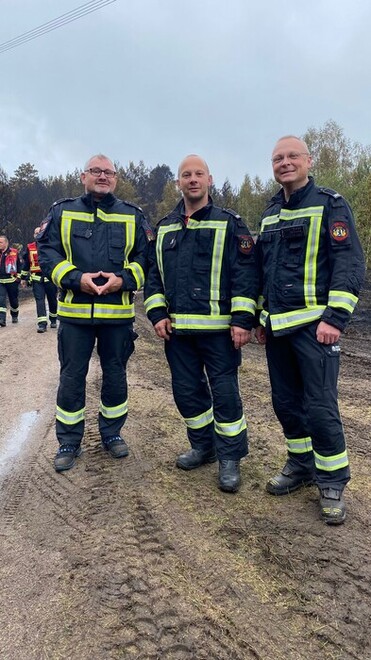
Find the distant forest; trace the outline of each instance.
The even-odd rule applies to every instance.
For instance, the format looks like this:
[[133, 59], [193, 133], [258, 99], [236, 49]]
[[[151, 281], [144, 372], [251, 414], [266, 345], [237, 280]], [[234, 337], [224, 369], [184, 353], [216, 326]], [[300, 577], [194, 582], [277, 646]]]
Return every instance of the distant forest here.
[[[309, 128], [302, 137], [307, 143], [314, 162], [312, 172], [318, 184], [332, 188], [341, 193], [352, 206], [369, 268], [371, 263], [371, 147], [355, 143], [346, 138], [342, 129], [333, 121], [327, 121], [321, 129]], [[32, 239], [33, 229], [46, 215], [53, 201], [66, 197], [76, 197], [82, 193], [79, 170], [63, 175], [41, 178], [32, 163], [22, 163], [10, 178], [0, 165], [0, 232], [6, 234], [13, 245], [21, 247]], [[115, 193], [119, 197], [135, 203], [142, 207], [149, 220], [154, 224], [174, 207], [179, 199], [174, 174], [166, 164], [158, 165], [150, 169], [141, 160], [139, 164], [129, 163], [128, 167], [123, 167], [119, 162], [115, 163], [118, 173], [118, 182]], [[234, 188], [227, 177], [220, 189], [213, 187], [211, 193], [215, 203], [220, 206], [233, 209], [241, 215], [252, 231], [257, 231], [261, 214], [267, 202], [277, 189], [277, 183], [271, 178], [266, 183], [256, 176], [252, 179], [247, 173], [240, 188]]]

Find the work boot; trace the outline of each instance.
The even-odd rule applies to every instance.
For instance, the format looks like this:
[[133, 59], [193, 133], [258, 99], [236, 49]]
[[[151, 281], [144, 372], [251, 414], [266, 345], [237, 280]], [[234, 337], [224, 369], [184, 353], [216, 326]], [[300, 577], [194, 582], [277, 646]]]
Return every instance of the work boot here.
[[229, 492], [237, 492], [239, 489], [241, 481], [240, 474], [240, 460], [220, 460], [219, 463], [219, 487], [222, 491]]
[[267, 492], [273, 495], [285, 495], [295, 491], [303, 487], [313, 485], [313, 476], [311, 472], [302, 470], [298, 468], [296, 470], [287, 463], [286, 463], [281, 472], [273, 477], [271, 477], [267, 483], [266, 488]]
[[122, 458], [128, 456], [129, 450], [127, 445], [121, 436], [110, 436], [102, 439], [102, 445], [105, 450], [109, 452], [110, 455], [114, 458]]
[[70, 469], [74, 466], [76, 457], [80, 456], [82, 450], [80, 446], [61, 445], [58, 450], [55, 457], [54, 462], [54, 466], [56, 471], [58, 472]]
[[6, 327], [6, 321], [4, 320], [0, 320], [0, 327]]
[[217, 457], [214, 449], [204, 452], [200, 450], [192, 448], [186, 452], [178, 456], [176, 460], [176, 466], [181, 469], [186, 470], [190, 470], [195, 469], [199, 467], [204, 464], [214, 463], [217, 459]]
[[54, 328], [53, 329], [57, 328], [57, 322], [56, 320], [52, 320], [50, 323], [50, 328]]
[[328, 524], [336, 525], [341, 524], [345, 521], [346, 513], [345, 504], [342, 495], [342, 491], [339, 489], [335, 489], [331, 487], [326, 487], [324, 488], [320, 488], [320, 513], [321, 519]]
[[38, 333], [45, 333], [47, 329], [47, 327], [45, 323], [38, 323], [37, 332]]
[[18, 316], [12, 316], [12, 323], [14, 324], [18, 323]]

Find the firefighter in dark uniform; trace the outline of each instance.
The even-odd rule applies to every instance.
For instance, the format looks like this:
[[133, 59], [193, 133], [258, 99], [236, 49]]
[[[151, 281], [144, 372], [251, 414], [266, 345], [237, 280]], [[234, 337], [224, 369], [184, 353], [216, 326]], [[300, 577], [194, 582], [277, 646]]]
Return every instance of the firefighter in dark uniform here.
[[[28, 244], [22, 256], [21, 286], [24, 288], [26, 284], [32, 287], [36, 304], [37, 316], [37, 333], [45, 333], [47, 329], [48, 315], [51, 328], [57, 328], [57, 294], [58, 290], [54, 283], [44, 276], [39, 265], [36, 240], [37, 236], [40, 232], [40, 227], [34, 228], [34, 241]], [[47, 317], [45, 298], [47, 298], [49, 310]]]
[[13, 247], [9, 247], [9, 243], [8, 238], [4, 235], [0, 235], [0, 327], [6, 327], [6, 297], [8, 296], [10, 308], [10, 312], [12, 323], [18, 323], [19, 307], [19, 302], [18, 298], [19, 286], [21, 275], [21, 264], [19, 254], [17, 249]]
[[156, 243], [152, 243], [148, 278], [145, 288], [145, 309], [157, 335], [165, 340], [165, 352], [171, 370], [174, 399], [180, 413], [184, 419], [191, 449], [177, 457], [176, 465], [181, 469], [190, 470], [219, 459], [219, 487], [226, 492], [236, 492], [240, 485], [240, 460], [248, 451], [246, 423], [239, 392], [238, 369], [241, 359], [241, 347], [249, 341], [254, 318], [258, 289], [254, 242], [244, 222], [234, 212], [215, 207], [208, 193], [212, 181], [207, 164], [200, 157], [193, 155], [184, 159], [179, 168], [178, 185], [184, 197], [173, 211], [158, 224]]
[[350, 207], [341, 195], [329, 189], [317, 187], [309, 173], [312, 161], [306, 144], [296, 137], [288, 136], [278, 140], [272, 155], [273, 170], [276, 181], [282, 186], [263, 214], [257, 248], [261, 275], [260, 326], [256, 331], [259, 343], [266, 343], [266, 349], [274, 410], [283, 428], [287, 449], [287, 461], [281, 472], [268, 481], [267, 490], [271, 495], [284, 495], [314, 482], [320, 489], [320, 516], [327, 524], [341, 524], [345, 518], [344, 488], [350, 477], [349, 462], [337, 398], [337, 386], [340, 352], [339, 339], [356, 305], [365, 270], [363, 254]]
[[62, 200], [53, 205], [37, 239], [39, 262], [42, 270], [60, 289], [58, 304], [58, 350], [60, 362], [60, 380], [57, 398], [56, 431], [60, 446], [54, 461], [56, 471], [67, 470], [73, 466], [75, 457], [79, 455], [84, 430], [86, 377], [92, 352], [96, 341], [102, 372], [101, 398], [99, 408], [99, 428], [103, 446], [113, 458], [121, 458], [128, 455], [128, 448], [120, 433], [128, 412], [126, 366], [133, 351], [136, 334], [133, 330], [134, 313], [133, 292], [143, 286], [147, 267], [148, 242], [154, 236], [140, 208], [113, 196], [117, 181], [117, 175], [111, 160], [101, 154], [88, 160], [81, 178], [86, 193], [75, 199]]

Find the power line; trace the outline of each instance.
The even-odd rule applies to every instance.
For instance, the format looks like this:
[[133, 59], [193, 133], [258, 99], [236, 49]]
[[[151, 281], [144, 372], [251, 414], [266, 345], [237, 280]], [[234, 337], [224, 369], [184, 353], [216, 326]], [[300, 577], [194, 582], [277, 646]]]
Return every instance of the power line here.
[[49, 32], [59, 28], [99, 9], [116, 1], [117, 0], [91, 0], [91, 1], [80, 6], [75, 9], [65, 13], [60, 16], [18, 36], [1, 44], [0, 45], [0, 54], [9, 50], [17, 47], [27, 42], [37, 38]]

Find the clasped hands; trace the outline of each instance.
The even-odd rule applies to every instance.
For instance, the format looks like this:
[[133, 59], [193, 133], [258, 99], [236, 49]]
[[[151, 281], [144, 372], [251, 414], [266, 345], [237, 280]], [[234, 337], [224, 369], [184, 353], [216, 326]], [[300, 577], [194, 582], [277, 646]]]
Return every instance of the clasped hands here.
[[[113, 273], [111, 273], [101, 271], [94, 273], [83, 273], [80, 283], [81, 291], [93, 295], [105, 295], [116, 291], [122, 288], [123, 281], [122, 277], [117, 276]], [[101, 276], [108, 280], [103, 284], [98, 286], [93, 280]]]

